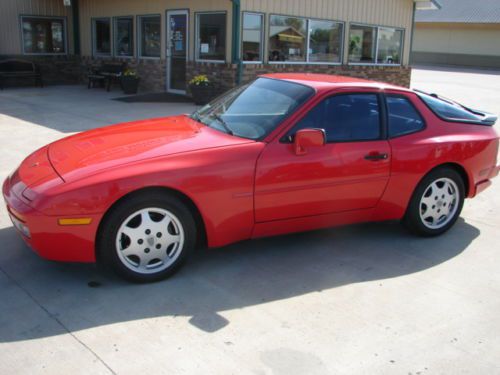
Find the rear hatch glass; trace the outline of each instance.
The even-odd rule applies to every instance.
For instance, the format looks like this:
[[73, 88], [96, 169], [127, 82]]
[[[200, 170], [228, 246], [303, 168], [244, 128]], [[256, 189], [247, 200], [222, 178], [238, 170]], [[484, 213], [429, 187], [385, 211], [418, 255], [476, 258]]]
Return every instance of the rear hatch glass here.
[[414, 90], [420, 98], [437, 116], [446, 121], [471, 123], [491, 126], [495, 124], [497, 116], [486, 112], [473, 109], [467, 107], [450, 99], [434, 94], [427, 93], [419, 90]]

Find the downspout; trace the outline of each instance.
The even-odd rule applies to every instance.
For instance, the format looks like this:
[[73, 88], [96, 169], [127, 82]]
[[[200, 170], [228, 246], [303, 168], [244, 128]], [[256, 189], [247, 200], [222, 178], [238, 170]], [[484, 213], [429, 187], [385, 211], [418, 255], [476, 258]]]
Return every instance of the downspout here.
[[79, 0], [72, 0], [72, 13], [73, 35], [73, 39], [74, 55], [80, 55], [81, 52], [80, 47], [80, 36], [79, 15]]
[[241, 0], [232, 0], [232, 9], [233, 19], [232, 26], [233, 30], [232, 35], [232, 64], [237, 64], [236, 85], [238, 85], [242, 82], [243, 70], [243, 65], [240, 54], [240, 38], [241, 22], [240, 18], [241, 10]]
[[411, 66], [413, 53], [413, 46], [414, 36], [415, 26], [416, 6], [416, 2], [413, 3], [412, 23], [411, 30], [410, 45], [410, 49], [408, 65]]

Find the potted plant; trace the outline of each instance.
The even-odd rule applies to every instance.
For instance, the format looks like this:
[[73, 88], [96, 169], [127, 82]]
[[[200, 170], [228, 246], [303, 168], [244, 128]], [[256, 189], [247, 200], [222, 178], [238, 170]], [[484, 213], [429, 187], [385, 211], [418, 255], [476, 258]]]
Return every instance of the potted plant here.
[[191, 90], [192, 97], [196, 105], [204, 105], [208, 103], [213, 98], [214, 92], [213, 85], [210, 81], [206, 75], [197, 75], [189, 82], [190, 92]]
[[130, 69], [126, 69], [123, 74], [121, 78], [121, 82], [122, 88], [125, 94], [136, 94], [138, 90], [138, 86], [140, 78], [138, 77], [136, 72]]

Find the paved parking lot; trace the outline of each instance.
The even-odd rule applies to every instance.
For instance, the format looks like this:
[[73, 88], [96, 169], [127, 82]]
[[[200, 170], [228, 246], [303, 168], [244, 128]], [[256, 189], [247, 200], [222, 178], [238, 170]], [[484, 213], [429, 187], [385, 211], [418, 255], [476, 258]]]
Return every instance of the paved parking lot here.
[[[150, 285], [131, 285], [92, 265], [58, 264], [40, 259], [25, 246], [12, 228], [3, 205], [0, 209], [0, 374], [110, 374], [278, 374], [500, 374], [500, 273], [497, 268], [500, 263], [500, 181], [473, 201], [467, 201], [461, 220], [450, 232], [434, 240], [412, 237], [397, 223], [367, 224], [246, 242], [224, 248], [200, 252], [179, 274], [167, 281]], [[0, 177], [2, 181], [28, 153], [45, 144], [73, 132], [117, 122], [193, 111], [189, 104], [131, 104], [108, 100], [116, 94], [70, 86], [64, 87], [9, 89], [0, 92]], [[469, 72], [415, 69], [412, 85], [425, 90], [435, 91], [476, 107], [500, 114], [500, 72]]]

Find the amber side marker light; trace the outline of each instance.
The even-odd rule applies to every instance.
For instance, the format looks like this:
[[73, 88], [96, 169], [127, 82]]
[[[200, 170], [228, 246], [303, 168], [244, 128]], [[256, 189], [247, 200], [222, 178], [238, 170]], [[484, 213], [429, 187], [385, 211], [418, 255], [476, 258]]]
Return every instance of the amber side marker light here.
[[78, 225], [88, 225], [92, 222], [92, 218], [60, 218], [62, 219], [58, 219], [58, 224], [61, 225], [65, 226]]

